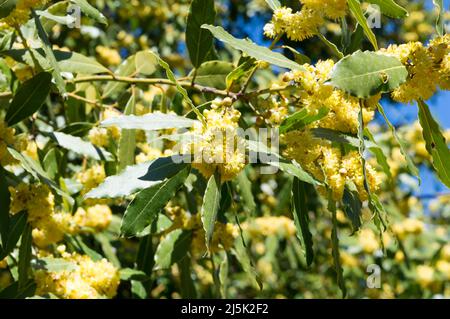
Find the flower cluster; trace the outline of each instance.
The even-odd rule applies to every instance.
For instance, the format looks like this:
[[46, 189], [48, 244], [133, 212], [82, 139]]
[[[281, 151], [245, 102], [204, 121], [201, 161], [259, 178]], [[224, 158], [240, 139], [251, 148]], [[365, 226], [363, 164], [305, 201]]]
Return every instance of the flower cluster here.
[[17, 162], [12, 156], [9, 152], [7, 148], [9, 146], [13, 146], [16, 150], [21, 151], [27, 149], [27, 144], [25, 139], [15, 136], [15, 129], [7, 126], [6, 122], [0, 120], [0, 165], [5, 166], [14, 164]]
[[41, 248], [45, 248], [50, 245], [61, 241], [65, 234], [76, 234], [87, 231], [102, 231], [108, 227], [112, 217], [112, 213], [109, 207], [105, 205], [96, 205], [87, 209], [79, 208], [74, 215], [63, 212], [55, 212], [54, 197], [46, 185], [38, 184], [39, 185], [22, 183], [15, 187], [10, 187], [11, 199], [10, 211], [14, 214], [23, 211], [27, 211], [28, 215], [28, 220], [33, 228], [32, 233], [33, 240], [36, 245]]
[[271, 22], [264, 27], [264, 32], [267, 37], [274, 38], [285, 33], [289, 39], [296, 41], [301, 41], [313, 36], [318, 33], [318, 28], [326, 22], [325, 18], [333, 19], [337, 19], [345, 16], [347, 9], [347, 1], [343, 0], [327, 0], [323, 1], [313, 0], [300, 0], [302, 6], [301, 11], [293, 12], [291, 8], [285, 7], [280, 8], [275, 11]]
[[262, 236], [264, 237], [277, 235], [284, 238], [288, 238], [295, 235], [296, 231], [296, 228], [293, 220], [287, 217], [283, 216], [267, 216], [256, 218], [249, 222], [242, 223], [242, 229], [248, 233], [250, 237], [255, 238]]
[[16, 28], [23, 24], [27, 22], [30, 16], [31, 9], [39, 7], [44, 5], [48, 0], [18, 0], [16, 6], [9, 15], [4, 18], [0, 19], [0, 29], [11, 27]]
[[403, 103], [409, 103], [421, 99], [426, 100], [432, 97], [439, 87], [444, 90], [448, 90], [450, 86], [450, 48], [449, 44], [450, 38], [449, 34], [444, 36], [435, 38], [431, 41], [428, 46], [424, 46], [421, 42], [411, 42], [406, 44], [396, 45], [391, 45], [387, 48], [380, 51], [397, 57], [407, 68], [409, 73], [409, 77], [406, 82], [392, 92], [392, 98], [397, 101]]
[[[367, 199], [367, 193], [365, 189], [361, 159], [357, 151], [349, 151], [345, 153], [339, 148], [333, 146], [331, 142], [315, 137], [312, 130], [316, 128], [324, 128], [350, 134], [356, 134], [358, 130], [358, 116], [361, 109], [359, 99], [348, 95], [342, 91], [335, 89], [326, 82], [335, 63], [330, 60], [317, 62], [317, 66], [305, 65], [305, 71], [293, 71], [284, 76], [285, 81], [293, 81], [300, 89], [301, 103], [300, 107], [305, 109], [311, 114], [318, 114], [319, 110], [324, 107], [329, 110], [328, 114], [303, 130], [297, 130], [289, 132], [282, 137], [286, 146], [285, 155], [299, 163], [318, 180], [326, 181], [332, 190], [334, 199], [338, 200], [342, 198], [346, 183], [350, 182], [354, 183], [362, 200]], [[371, 191], [377, 191], [381, 183], [381, 176], [370, 164], [366, 164], [366, 170], [367, 180]], [[379, 94], [365, 101], [363, 111], [363, 120], [366, 124], [374, 118], [374, 109], [380, 98]]]
[[38, 295], [53, 294], [61, 298], [68, 299], [88, 299], [111, 298], [116, 295], [120, 279], [118, 270], [110, 263], [105, 259], [98, 261], [94, 261], [89, 257], [85, 255], [63, 253], [63, 259], [74, 265], [73, 269], [58, 271], [60, 272], [50, 272], [46, 270], [37, 270], [35, 273], [35, 280], [37, 285], [36, 294]]
[[231, 99], [227, 99], [214, 101], [211, 110], [204, 110], [205, 123], [196, 123], [193, 132], [195, 141], [184, 146], [186, 154], [193, 154], [193, 160], [192, 167], [196, 168], [207, 178], [213, 175], [217, 170], [220, 175], [222, 182], [231, 180], [239, 174], [245, 166], [246, 162], [245, 151], [245, 141], [238, 136], [238, 123], [240, 116], [240, 112], [232, 108], [231, 103]]

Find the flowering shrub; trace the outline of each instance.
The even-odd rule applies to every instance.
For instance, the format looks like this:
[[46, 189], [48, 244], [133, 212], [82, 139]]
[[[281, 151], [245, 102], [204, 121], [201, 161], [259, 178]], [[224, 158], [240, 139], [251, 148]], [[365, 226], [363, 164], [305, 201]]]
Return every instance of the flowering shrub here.
[[[446, 188], [450, 187], [450, 132], [441, 128], [426, 102], [450, 86], [450, 38], [444, 27], [449, 14], [437, 4], [435, 10], [426, 10], [422, 1], [301, 0], [297, 1], [255, 0], [242, 3], [208, 0], [150, 1], [41, 1], [19, 0], [0, 3], [0, 298], [148, 298], [239, 297], [302, 298], [347, 296], [377, 298], [450, 296], [449, 194], [431, 194], [426, 202], [414, 193], [420, 183], [420, 169], [431, 169]], [[266, 24], [263, 29], [251, 31], [266, 38], [267, 46], [232, 35], [218, 24], [237, 33], [238, 17], [252, 19], [257, 11]], [[418, 106], [418, 121], [410, 125], [394, 126], [382, 106], [388, 100], [401, 110]], [[375, 30], [368, 19], [376, 3], [382, 27]], [[370, 269], [380, 269], [383, 278], [372, 274]]]

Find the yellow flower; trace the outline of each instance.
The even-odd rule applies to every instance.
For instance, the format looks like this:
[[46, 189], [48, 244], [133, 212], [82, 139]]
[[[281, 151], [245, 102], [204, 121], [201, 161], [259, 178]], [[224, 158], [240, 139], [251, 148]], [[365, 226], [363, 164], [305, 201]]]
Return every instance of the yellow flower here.
[[350, 254], [344, 251], [340, 254], [341, 260], [343, 265], [349, 267], [354, 268], [359, 266], [359, 261], [357, 258]]
[[89, 135], [88, 136], [91, 143], [97, 146], [102, 147], [108, 146], [110, 141], [110, 137], [109, 134], [108, 129], [104, 128], [94, 127], [89, 131]]
[[364, 252], [371, 254], [375, 251], [379, 249], [379, 243], [375, 234], [371, 229], [363, 229], [359, 232], [358, 236], [358, 240]]
[[70, 254], [65, 253], [62, 258], [74, 264], [74, 269], [57, 272], [48, 272], [45, 270], [39, 270], [35, 272], [35, 279], [37, 286], [36, 295], [42, 295], [51, 293], [61, 298], [68, 299], [84, 299], [113, 298], [116, 294], [120, 279], [118, 270], [110, 263], [105, 259], [95, 262], [86, 255]]
[[268, 216], [256, 218], [250, 222], [246, 222], [241, 225], [242, 229], [249, 233], [252, 238], [257, 238], [261, 236], [270, 236], [277, 235], [284, 238], [288, 238], [296, 234], [296, 228], [293, 220], [287, 217], [283, 216]]
[[238, 121], [240, 117], [240, 112], [231, 107], [231, 102], [228, 98], [223, 101], [215, 101], [212, 106], [212, 110], [205, 110], [204, 113], [206, 124], [197, 123], [193, 131], [196, 141], [185, 145], [185, 153], [193, 154], [193, 160], [192, 167], [198, 170], [207, 178], [213, 175], [217, 170], [221, 177], [222, 182], [231, 180], [235, 177], [242, 171], [246, 164], [245, 149], [245, 141], [238, 136]]
[[98, 55], [100, 60], [104, 63], [109, 66], [114, 66], [120, 64], [122, 60], [118, 51], [108, 47], [104, 46], [96, 46], [96, 51]]
[[31, 9], [44, 5], [48, 0], [18, 0], [18, 1], [14, 9], [7, 17], [0, 19], [0, 29], [5, 28], [12, 27], [14, 28], [26, 23], [30, 17]]
[[12, 157], [7, 148], [8, 146], [13, 147], [18, 151], [26, 150], [27, 144], [25, 139], [15, 136], [15, 129], [8, 127], [6, 122], [0, 120], [0, 165], [3, 166], [12, 165], [18, 162]]
[[450, 262], [443, 260], [438, 260], [436, 264], [436, 269], [440, 272], [446, 276], [447, 280], [450, 280]]
[[428, 286], [434, 282], [434, 270], [432, 267], [425, 265], [420, 265], [416, 267], [416, 279], [419, 284], [424, 288]]
[[86, 210], [82, 208], [78, 208], [73, 217], [73, 220], [77, 227], [78, 228], [90, 228], [98, 232], [106, 229], [109, 225], [112, 219], [112, 212], [109, 206], [98, 204], [87, 208]]
[[97, 165], [94, 165], [90, 168], [84, 171], [79, 172], [76, 177], [77, 177], [77, 179], [83, 186], [82, 194], [84, 195], [85, 194], [90, 190], [98, 186], [99, 184], [103, 182], [106, 176], [105, 171], [103, 165], [99, 164], [95, 164]]

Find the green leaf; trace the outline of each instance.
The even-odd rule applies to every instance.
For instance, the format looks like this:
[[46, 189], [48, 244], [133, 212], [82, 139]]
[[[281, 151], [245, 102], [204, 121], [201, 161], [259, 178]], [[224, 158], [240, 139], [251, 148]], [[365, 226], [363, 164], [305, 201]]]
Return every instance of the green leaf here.
[[444, 34], [444, 25], [445, 21], [444, 14], [445, 14], [444, 1], [442, 0], [433, 0], [433, 4], [434, 4], [437, 10], [437, 12], [436, 29], [439, 36], [443, 36]]
[[31, 225], [27, 224], [22, 234], [21, 244], [19, 250], [18, 272], [19, 276], [19, 288], [24, 287], [29, 278], [29, 274], [32, 254], [32, 229]]
[[357, 0], [347, 0], [348, 5], [352, 14], [357, 21], [362, 27], [366, 36], [371, 43], [373, 47], [376, 51], [378, 50], [378, 46], [376, 37], [372, 30], [368, 24], [361, 7], [361, 3]]
[[356, 190], [351, 190], [347, 187], [345, 187], [344, 192], [343, 198], [344, 210], [347, 216], [350, 220], [352, 224], [352, 232], [354, 233], [360, 229], [361, 225], [361, 217], [362, 203], [360, 199]]
[[190, 7], [186, 27], [186, 44], [193, 67], [198, 68], [203, 62], [207, 61], [210, 51], [213, 50], [213, 36], [208, 32], [200, 27], [204, 24], [213, 24], [215, 19], [216, 13], [214, 4], [214, 0], [193, 0]]
[[[128, 166], [134, 164], [135, 157], [136, 141], [136, 132], [134, 129], [128, 130], [130, 129], [122, 129], [121, 134], [119, 142], [118, 157], [119, 164], [118, 165], [118, 171], [120, 172]], [[135, 106], [136, 102], [135, 95], [133, 92], [125, 108], [124, 112], [125, 116], [135, 114]]]
[[241, 237], [236, 238], [234, 247], [231, 252], [234, 254], [241, 266], [244, 272], [250, 280], [253, 286], [262, 290], [263, 286], [261, 280], [258, 275], [253, 264], [246, 246], [245, 246]]
[[9, 126], [11, 126], [33, 115], [42, 105], [50, 92], [51, 80], [51, 74], [44, 72], [42, 72], [22, 84], [17, 91], [8, 109], [5, 119]]
[[381, 92], [390, 92], [406, 81], [409, 72], [397, 58], [379, 53], [366, 51], [364, 52], [358, 51], [344, 58], [336, 64], [331, 75], [331, 84], [338, 88], [359, 98], [367, 98]]
[[[136, 73], [136, 55], [131, 55], [124, 61], [120, 64], [114, 74], [120, 76], [131, 76]], [[102, 98], [110, 97], [118, 93], [122, 93], [127, 86], [127, 83], [116, 81], [109, 81], [106, 85], [103, 91]]]
[[48, 257], [44, 257], [33, 261], [32, 266], [33, 264], [33, 268], [39, 270], [39, 269], [44, 270], [48, 272], [53, 272], [72, 271], [76, 270], [78, 267], [76, 263], [62, 258]]
[[403, 18], [407, 16], [408, 15], [408, 11], [406, 9], [399, 5], [393, 0], [367, 0], [367, 2], [378, 5], [380, 8], [382, 13], [392, 18]]
[[[8, 189], [9, 184], [6, 179], [6, 170], [0, 166], [0, 203], [2, 203], [0, 207], [0, 238], [3, 246], [5, 246], [8, 239], [10, 218], [9, 216], [10, 198], [10, 193]], [[1, 248], [0, 253], [1, 255]]]
[[173, 231], [163, 238], [160, 243], [156, 251], [155, 256], [155, 269], [166, 269], [170, 268], [170, 266], [186, 257], [190, 247], [192, 235], [190, 231], [185, 231], [178, 229]]
[[17, 281], [14, 282], [10, 285], [4, 289], [0, 291], [0, 299], [24, 299], [32, 296], [35, 294], [36, 286], [34, 279], [29, 279], [29, 280], [24, 283], [23, 283], [22, 287], [19, 287], [19, 282]]
[[10, 218], [9, 223], [8, 235], [7, 239], [4, 243], [3, 251], [0, 252], [0, 260], [4, 259], [7, 256], [14, 250], [19, 240], [21, 235], [22, 235], [27, 224], [27, 212], [21, 212], [14, 215]]
[[431, 113], [427, 104], [423, 100], [418, 100], [419, 110], [419, 120], [423, 130], [423, 136], [425, 140], [427, 150], [432, 157], [433, 166], [437, 173], [439, 178], [446, 186], [450, 188], [450, 152], [445, 138], [442, 133], [438, 123], [436, 122]]
[[331, 142], [343, 144], [348, 144], [355, 148], [359, 147], [360, 142], [358, 138], [354, 136], [334, 130], [325, 128], [315, 128], [311, 129], [312, 132], [314, 137], [323, 139], [327, 140]]
[[265, 0], [267, 4], [268, 4], [271, 9], [275, 11], [277, 9], [281, 8], [281, 4], [279, 0]]
[[[204, 86], [212, 87], [223, 91], [226, 87], [226, 78], [229, 73], [233, 71], [234, 65], [229, 62], [213, 60], [215, 61], [211, 61], [205, 62], [196, 70], [195, 83]], [[191, 73], [190, 76], [194, 76]]]
[[259, 46], [249, 40], [239, 39], [235, 38], [221, 27], [217, 27], [210, 25], [204, 25], [201, 27], [210, 30], [213, 35], [218, 39], [223, 42], [228, 44], [234, 48], [241, 51], [254, 58], [258, 60], [264, 61], [277, 66], [284, 68], [295, 70], [301, 70], [305, 69], [302, 66], [291, 60], [290, 60], [280, 53], [274, 52], [269, 49], [265, 47]]
[[79, 6], [82, 12], [83, 12], [88, 16], [98, 22], [107, 25], [108, 23], [106, 17], [94, 7], [90, 4], [89, 4], [87, 0], [71, 0], [71, 2]]
[[159, 184], [150, 187], [139, 192], [127, 208], [122, 221], [121, 232], [124, 236], [130, 237], [135, 236], [141, 237], [147, 235], [143, 233], [147, 226], [151, 224], [158, 214], [165, 206], [183, 184], [189, 174], [190, 168], [187, 167], [173, 177]]
[[332, 201], [331, 191], [329, 197], [328, 209], [332, 214], [332, 231], [331, 235], [332, 249], [332, 254], [337, 278], [337, 282], [342, 292], [344, 299], [347, 293], [343, 275], [343, 271], [341, 263], [340, 254], [339, 244], [338, 231], [337, 214], [336, 209], [336, 203]]
[[114, 159], [113, 155], [107, 151], [100, 147], [98, 147], [89, 142], [83, 140], [79, 137], [66, 134], [59, 132], [54, 132], [49, 134], [52, 139], [60, 146], [75, 153], [92, 158], [96, 160], [113, 161]]
[[75, 122], [69, 124], [63, 128], [59, 129], [58, 132], [74, 136], [82, 137], [86, 135], [94, 126], [94, 124], [87, 122]]
[[309, 229], [309, 221], [305, 183], [298, 179], [299, 178], [294, 177], [292, 186], [293, 206], [293, 211], [294, 219], [297, 230], [297, 235], [304, 245], [306, 256], [307, 265], [309, 266], [312, 264], [314, 257], [313, 243], [312, 239], [312, 235]]
[[253, 215], [256, 209], [256, 205], [252, 191], [252, 184], [247, 175], [244, 169], [236, 178], [233, 182], [242, 202], [242, 207], [248, 214]]
[[[144, 237], [140, 238], [138, 252], [136, 258], [136, 265], [139, 270], [141, 270], [150, 276], [154, 265], [154, 253], [155, 253], [152, 240], [152, 234]], [[155, 221], [151, 226], [156, 225]], [[159, 216], [158, 222], [160, 218]]]
[[321, 33], [317, 33], [317, 35], [322, 42], [327, 46], [336, 57], [340, 59], [344, 58], [344, 55], [334, 43], [329, 40], [323, 35]]
[[61, 71], [56, 59], [54, 53], [52, 49], [52, 45], [49, 40], [47, 35], [40, 21], [40, 19], [37, 15], [33, 9], [31, 14], [33, 15], [37, 31], [39, 37], [43, 43], [43, 49], [45, 53], [45, 58], [52, 68], [52, 75], [55, 81], [57, 87], [61, 95], [65, 95], [66, 92], [65, 87], [65, 83], [61, 75]]
[[209, 249], [210, 242], [213, 234], [219, 208], [221, 193], [220, 181], [220, 177], [218, 174], [214, 174], [209, 178], [203, 199], [203, 203], [201, 209], [201, 218], [203, 226], [205, 233], [206, 245]]
[[15, 8], [17, 3], [18, 3], [18, 0], [0, 0], [0, 19], [3, 18], [7, 17]]
[[245, 62], [241, 64], [226, 76], [226, 89], [229, 91], [234, 83], [238, 82], [241, 79], [245, 77], [249, 74], [251, 74], [252, 70], [255, 68], [255, 64], [256, 60], [252, 58], [250, 58], [245, 61]]
[[156, 72], [156, 67], [158, 64], [156, 57], [147, 50], [143, 50], [136, 53], [135, 58], [135, 62], [136, 72], [144, 75], [149, 76]]
[[148, 131], [157, 130], [177, 128], [188, 128], [193, 126], [197, 121], [180, 116], [175, 115], [171, 114], [159, 113], [149, 113], [142, 116], [126, 115], [110, 118], [101, 122], [101, 126], [106, 127], [110, 127], [114, 126], [118, 127], [122, 129], [139, 129]]
[[92, 58], [87, 57], [79, 53], [73, 52], [54, 50], [54, 54], [60, 68], [62, 72], [66, 72], [82, 74], [87, 74], [108, 73], [110, 72], [107, 68]]
[[143, 281], [148, 280], [149, 278], [146, 273], [140, 270], [133, 269], [129, 268], [124, 268], [119, 271], [120, 275], [120, 279], [124, 281], [132, 281], [130, 280]]
[[169, 65], [156, 54], [150, 51], [148, 52], [150, 52], [156, 57], [160, 66], [165, 70], [167, 77], [171, 82], [175, 84], [177, 90], [183, 97], [185, 101], [189, 106], [196, 114], [199, 119], [203, 119], [203, 115], [199, 112], [190, 98], [185, 88], [182, 87], [178, 82], [176, 78]]
[[65, 199], [72, 205], [74, 201], [73, 198], [65, 192], [53, 181], [51, 179], [48, 175], [43, 169], [40, 164], [25, 154], [21, 154], [14, 149], [9, 147], [8, 150], [11, 155], [17, 160], [21, 163], [22, 168], [32, 175], [35, 178], [46, 184], [55, 190], [56, 193], [61, 196]]
[[137, 165], [129, 166], [121, 173], [117, 175], [107, 177], [102, 184], [100, 184], [97, 188], [93, 189], [85, 195], [85, 198], [116, 198], [130, 195], [142, 189], [148, 188], [163, 181], [147, 181], [139, 179], [146, 174], [149, 166], [153, 162], [145, 162]]
[[[64, 72], [86, 74], [109, 73], [110, 71], [104, 66], [92, 58], [87, 57], [79, 53], [57, 50], [53, 50], [53, 53], [61, 71]], [[10, 50], [6, 50], [1, 52], [2, 55], [9, 56], [18, 62], [34, 65], [30, 55], [29, 51], [25, 49], [12, 49]], [[44, 56], [45, 54], [44, 50], [40, 48], [34, 50], [40, 55]]]
[[309, 57], [295, 49], [291, 47], [286, 45], [282, 45], [281, 47], [290, 51], [293, 53], [295, 60], [295, 61], [301, 65], [306, 64], [311, 64], [311, 60]]
[[296, 162], [292, 162], [285, 159], [281, 159], [277, 161], [272, 161], [268, 163], [270, 165], [278, 168], [289, 175], [297, 177], [300, 180], [310, 184], [317, 185], [322, 184], [318, 181], [307, 172]]
[[181, 294], [182, 298], [189, 298], [187, 299], [197, 298], [197, 294], [196, 290], [192, 276], [191, 264], [191, 260], [188, 258], [182, 258], [179, 262], [178, 260], [178, 265], [180, 273], [180, 286]]
[[284, 134], [295, 130], [299, 130], [305, 127], [310, 124], [315, 122], [323, 118], [329, 113], [329, 108], [323, 107], [318, 110], [317, 114], [311, 114], [307, 109], [303, 109], [286, 118], [281, 124], [279, 130], [280, 134]]
[[383, 117], [386, 123], [390, 129], [394, 138], [398, 144], [400, 148], [401, 153], [404, 157], [407, 163], [407, 167], [409, 172], [414, 176], [418, 178], [420, 184], [421, 180], [418, 168], [415, 165], [412, 159], [409, 155], [407, 151], [407, 144], [397, 133], [395, 128], [386, 115], [386, 114], [381, 104], [378, 104], [378, 109], [380, 113]]
[[377, 144], [372, 134], [368, 128], [367, 127], [364, 131], [366, 137], [367, 136], [372, 145], [368, 146], [369, 151], [374, 154], [377, 160], [378, 165], [379, 164], [390, 181], [392, 181], [392, 176], [389, 164], [388, 163], [387, 157], [384, 152], [382, 148], [378, 145]]
[[179, 155], [175, 155], [167, 157], [162, 157], [158, 158], [151, 162], [146, 173], [139, 178], [140, 180], [147, 181], [161, 181], [165, 179], [173, 176], [179, 172], [186, 167], [186, 164], [183, 156]]

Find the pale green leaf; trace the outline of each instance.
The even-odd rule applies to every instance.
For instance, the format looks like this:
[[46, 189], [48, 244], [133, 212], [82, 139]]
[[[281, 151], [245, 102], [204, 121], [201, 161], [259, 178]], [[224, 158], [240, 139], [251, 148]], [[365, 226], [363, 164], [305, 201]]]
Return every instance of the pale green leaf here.
[[208, 25], [204, 25], [201, 27], [210, 30], [213, 35], [218, 39], [223, 42], [228, 44], [234, 48], [241, 51], [254, 58], [258, 60], [265, 61], [271, 64], [281, 67], [294, 70], [300, 70], [304, 69], [301, 65], [291, 60], [290, 60], [280, 53], [274, 52], [269, 49], [265, 47], [259, 46], [249, 40], [239, 39], [235, 38], [221, 27], [217, 26]]
[[446, 139], [443, 135], [438, 123], [436, 122], [431, 113], [427, 104], [423, 100], [418, 100], [419, 110], [419, 120], [423, 130], [423, 136], [426, 143], [427, 152], [431, 153], [433, 165], [437, 173], [439, 178], [446, 186], [450, 188], [450, 151], [447, 145]]
[[55, 140], [58, 145], [66, 149], [78, 154], [92, 158], [98, 160], [113, 161], [114, 159], [113, 155], [107, 151], [100, 147], [98, 147], [89, 142], [83, 140], [79, 137], [66, 134], [59, 132], [50, 133], [50, 137]]
[[336, 64], [331, 75], [331, 84], [338, 88], [359, 98], [367, 98], [382, 92], [390, 92], [406, 81], [409, 72], [397, 58], [379, 53], [364, 51], [366, 52], [358, 51], [344, 58]]

